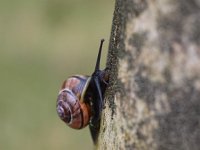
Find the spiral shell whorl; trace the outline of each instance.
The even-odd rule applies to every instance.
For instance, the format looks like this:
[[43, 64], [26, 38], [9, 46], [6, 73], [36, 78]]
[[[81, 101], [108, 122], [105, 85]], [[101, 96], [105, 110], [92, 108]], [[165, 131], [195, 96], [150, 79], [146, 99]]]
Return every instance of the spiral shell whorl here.
[[[75, 101], [73, 93], [72, 93], [67, 89], [65, 89], [61, 91], [60, 92], [58, 96], [57, 103], [57, 112], [60, 118], [65, 122], [69, 124], [70, 124], [70, 123], [72, 120], [72, 108], [71, 108], [73, 104], [74, 102], [75, 104]], [[72, 101], [69, 101], [70, 100]]]
[[59, 93], [57, 101], [57, 112], [59, 116], [61, 119], [62, 120], [71, 127], [77, 129], [83, 128], [84, 127], [89, 123], [90, 115], [90, 111], [87, 105], [83, 103], [80, 102], [76, 95], [70, 90], [66, 88], [64, 89], [62, 89]]

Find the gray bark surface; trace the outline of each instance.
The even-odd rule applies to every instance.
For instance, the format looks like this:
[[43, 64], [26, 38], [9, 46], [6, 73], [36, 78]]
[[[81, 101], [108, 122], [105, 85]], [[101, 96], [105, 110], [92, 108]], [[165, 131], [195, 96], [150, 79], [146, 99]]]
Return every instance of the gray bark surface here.
[[171, 0], [116, 0], [107, 63], [107, 67], [111, 68], [110, 75], [110, 83], [105, 95], [106, 107], [102, 114], [101, 129], [96, 149], [101, 150], [116, 150], [120, 149], [141, 150], [200, 150], [200, 46], [200, 1], [196, 0], [183, 0], [179, 1]]

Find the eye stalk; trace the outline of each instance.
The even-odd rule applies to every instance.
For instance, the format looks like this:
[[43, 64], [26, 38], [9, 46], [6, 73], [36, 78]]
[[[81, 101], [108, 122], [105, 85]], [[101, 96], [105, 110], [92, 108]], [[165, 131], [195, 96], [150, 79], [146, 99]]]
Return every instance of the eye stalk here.
[[98, 54], [95, 68], [94, 72], [96, 72], [100, 69], [100, 65], [101, 53], [104, 40], [105, 39], [101, 39], [99, 50]]

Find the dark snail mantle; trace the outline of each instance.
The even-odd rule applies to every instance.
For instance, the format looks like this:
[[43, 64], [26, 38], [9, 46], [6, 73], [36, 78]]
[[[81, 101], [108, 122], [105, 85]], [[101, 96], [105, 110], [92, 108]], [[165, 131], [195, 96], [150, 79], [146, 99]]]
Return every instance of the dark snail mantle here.
[[80, 129], [83, 128], [89, 124], [92, 137], [92, 138], [94, 142], [95, 143], [98, 136], [100, 119], [101, 115], [101, 112], [104, 106], [104, 102], [103, 99], [105, 90], [108, 83], [108, 74], [106, 70], [101, 70], [99, 69], [100, 65], [100, 62], [102, 47], [104, 41], [102, 38], [100, 45], [95, 68], [94, 73], [90, 76], [76, 75], [71, 77], [64, 81], [64, 82], [58, 96], [57, 101], [57, 112], [59, 116], [66, 124], [72, 128], [76, 129]]

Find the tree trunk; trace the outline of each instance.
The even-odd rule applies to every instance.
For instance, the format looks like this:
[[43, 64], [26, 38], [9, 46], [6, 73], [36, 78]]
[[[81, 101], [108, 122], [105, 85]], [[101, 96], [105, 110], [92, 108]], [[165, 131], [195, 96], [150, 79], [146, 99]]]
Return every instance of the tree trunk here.
[[107, 66], [111, 69], [110, 74], [110, 82], [105, 96], [106, 106], [102, 114], [100, 134], [96, 148], [99, 150], [116, 150], [120, 149], [141, 150], [200, 150], [200, 46], [200, 1], [196, 0], [180, 0], [182, 1], [173, 0], [116, 0], [113, 22], [108, 55]]

